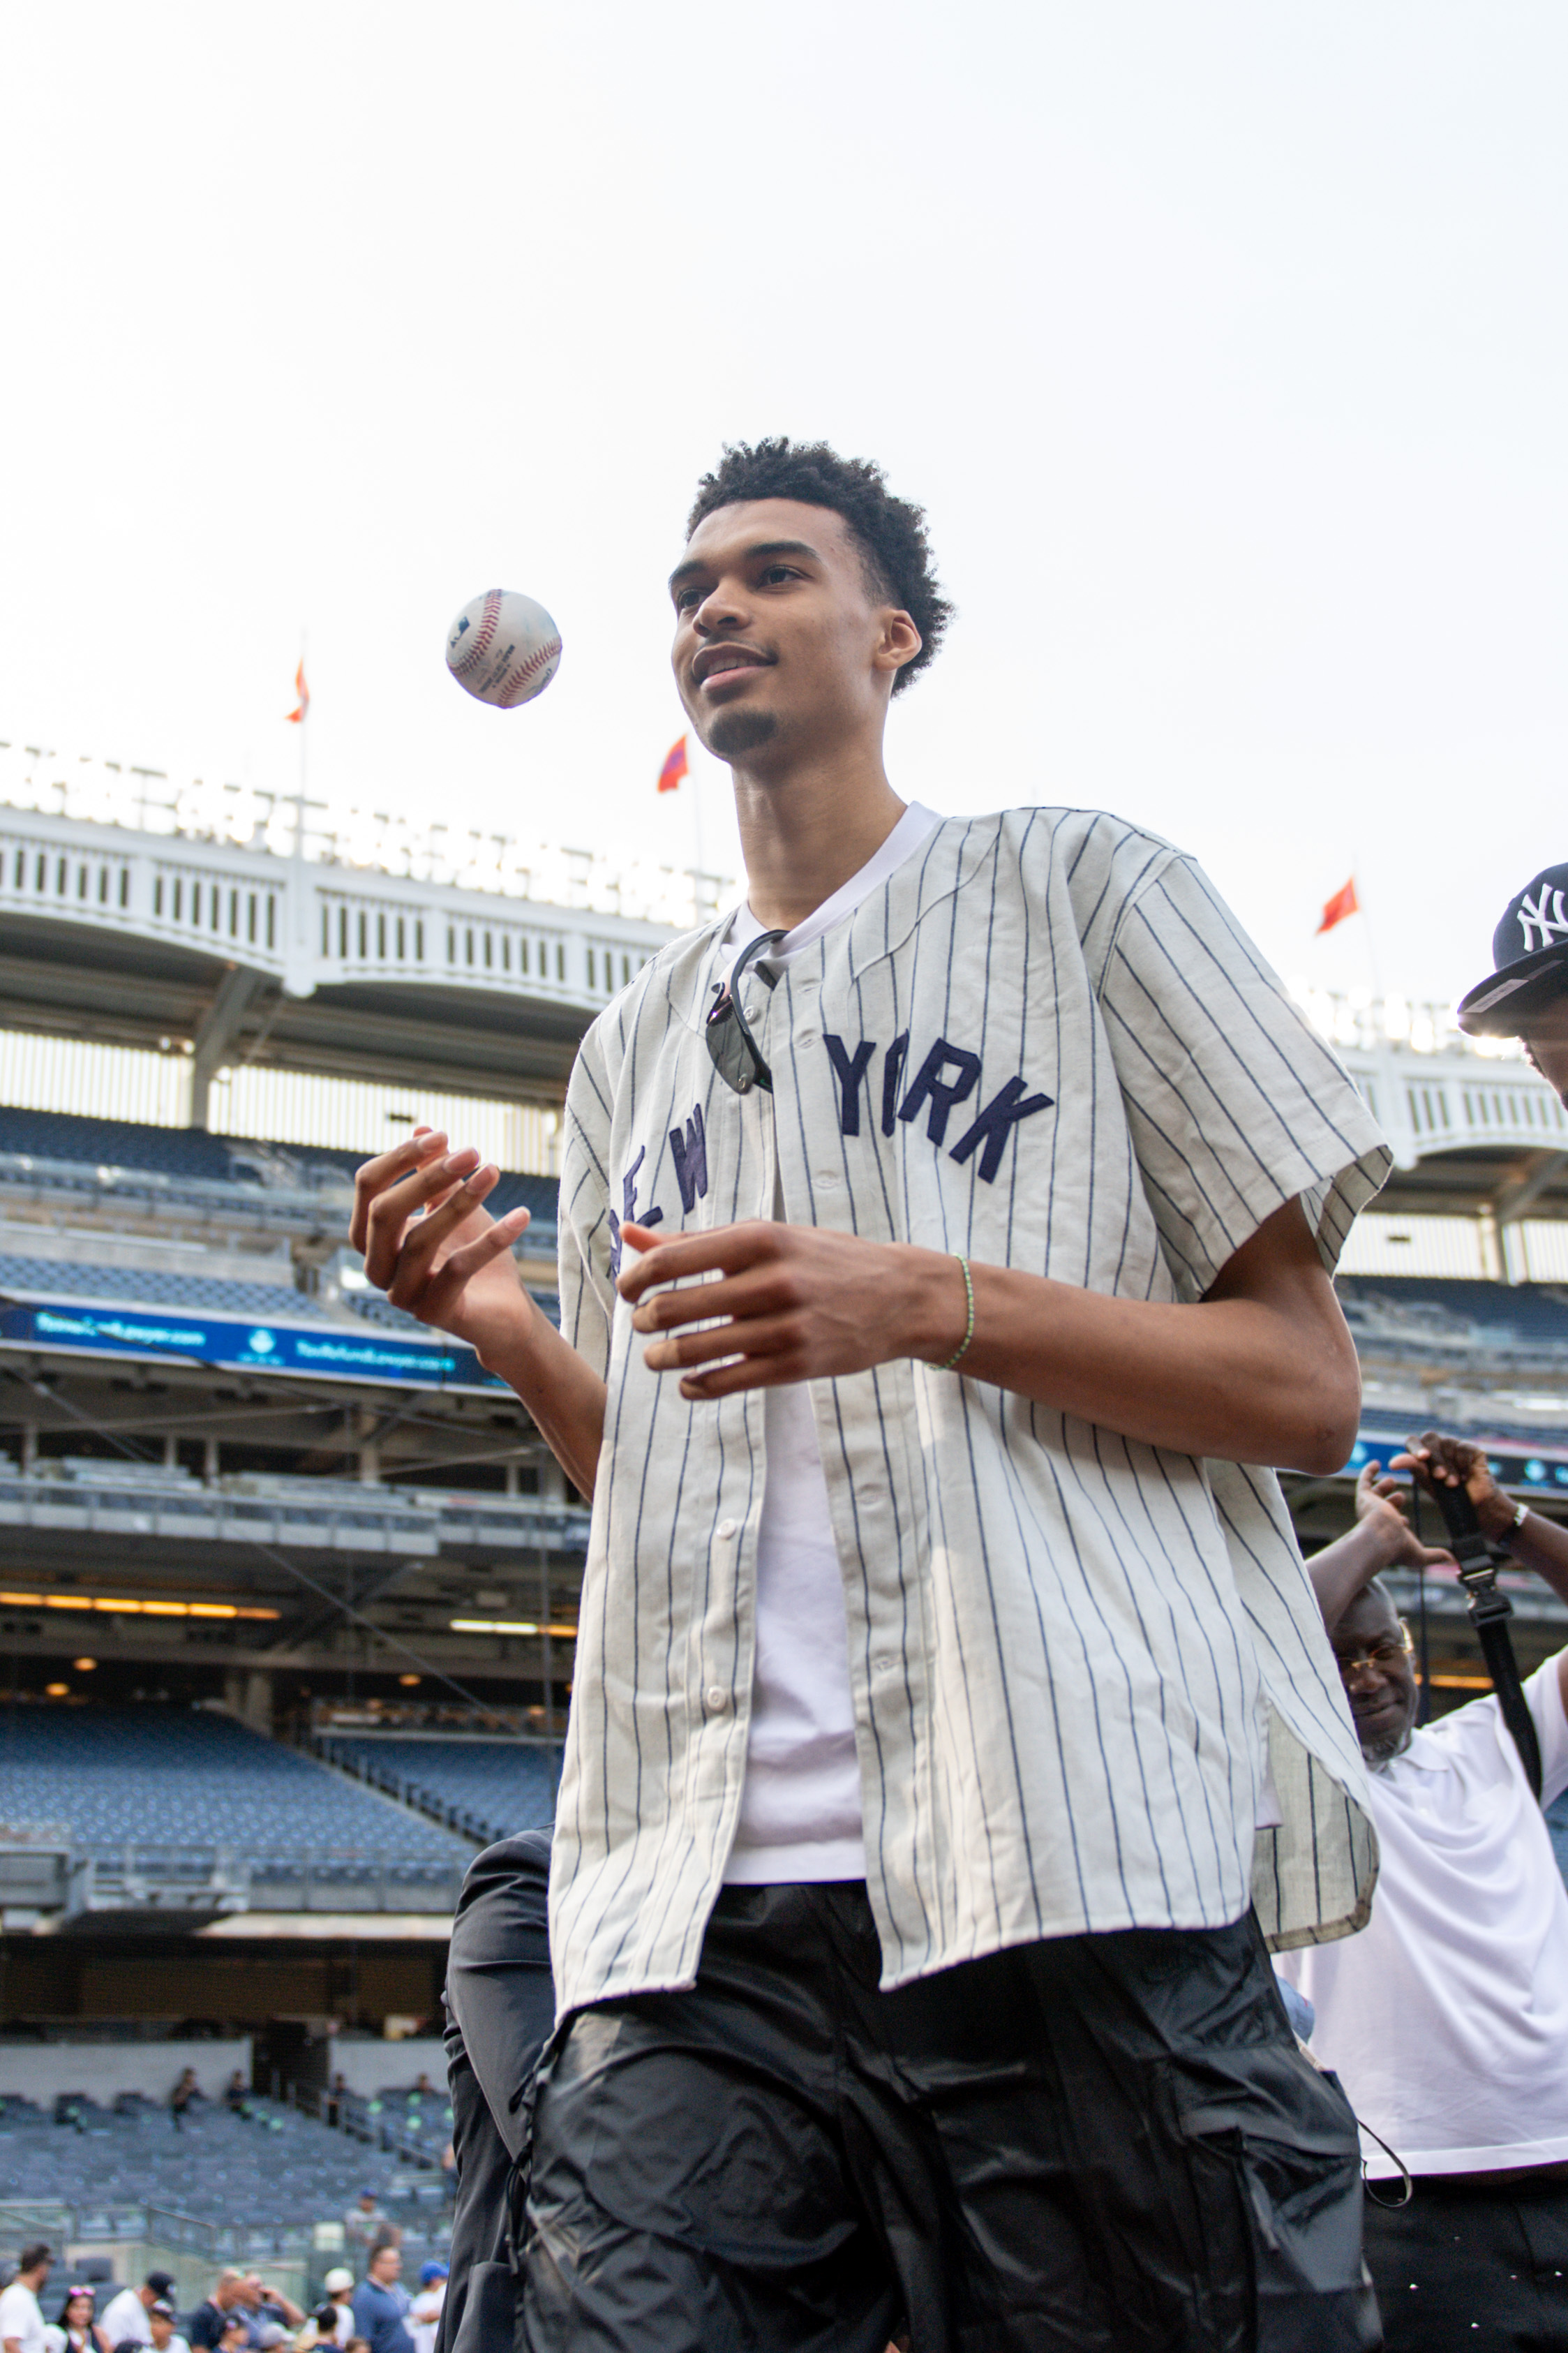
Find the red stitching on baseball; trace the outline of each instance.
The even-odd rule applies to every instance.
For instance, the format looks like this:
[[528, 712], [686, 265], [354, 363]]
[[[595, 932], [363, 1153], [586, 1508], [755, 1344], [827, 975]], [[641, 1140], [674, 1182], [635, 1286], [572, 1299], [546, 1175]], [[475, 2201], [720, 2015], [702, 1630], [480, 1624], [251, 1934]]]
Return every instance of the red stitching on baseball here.
[[521, 691], [542, 667], [557, 659], [562, 649], [562, 642], [558, 637], [538, 649], [531, 655], [519, 670], [514, 683], [507, 697], [506, 707], [510, 707], [519, 700]]
[[481, 660], [488, 652], [496, 634], [502, 601], [502, 592], [494, 590], [486, 593], [482, 613], [472, 641], [458, 660], [449, 664], [454, 675], [460, 679]]

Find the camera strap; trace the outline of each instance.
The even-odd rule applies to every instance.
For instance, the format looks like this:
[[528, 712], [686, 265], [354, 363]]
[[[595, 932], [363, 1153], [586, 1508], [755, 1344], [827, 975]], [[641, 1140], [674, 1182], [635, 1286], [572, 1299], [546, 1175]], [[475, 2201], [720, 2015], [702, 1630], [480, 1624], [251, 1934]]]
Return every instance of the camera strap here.
[[1469, 1612], [1507, 1727], [1512, 1737], [1532, 1794], [1539, 1802], [1542, 1784], [1542, 1763], [1535, 1725], [1525, 1698], [1508, 1625], [1513, 1607], [1497, 1585], [1498, 1558], [1481, 1531], [1475, 1507], [1465, 1488], [1435, 1482], [1426, 1489], [1443, 1516]]

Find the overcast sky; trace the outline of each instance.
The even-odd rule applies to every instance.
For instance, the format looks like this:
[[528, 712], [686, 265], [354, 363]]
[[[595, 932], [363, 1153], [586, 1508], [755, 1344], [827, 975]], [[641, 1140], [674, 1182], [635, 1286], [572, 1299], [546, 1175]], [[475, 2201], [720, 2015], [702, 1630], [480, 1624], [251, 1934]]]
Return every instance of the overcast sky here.
[[[313, 786], [331, 798], [690, 862], [693, 795], [655, 797], [655, 773], [683, 722], [668, 670], [668, 574], [695, 479], [728, 439], [787, 430], [882, 459], [897, 489], [923, 501], [958, 619], [940, 664], [898, 704], [889, 759], [895, 786], [947, 811], [1056, 800], [1110, 807], [1198, 852], [1281, 970], [1342, 987], [1367, 980], [1365, 925], [1312, 942], [1320, 905], [1355, 868], [1388, 987], [1453, 995], [1489, 969], [1490, 929], [1514, 888], [1568, 849], [1564, 776], [1567, 17], [1560, 2], [1058, 0], [880, 8], [846, 0], [696, 12], [623, 0], [472, 0], [452, 12], [397, 0], [270, 0], [265, 8], [66, 0], [7, 16], [0, 203], [6, 337], [0, 575], [0, 736], [288, 787], [296, 736], [284, 722], [301, 629], [310, 633]], [[505, 715], [470, 702], [444, 672], [443, 635], [458, 607], [492, 584], [526, 589], [556, 615], [566, 653], [541, 702]], [[723, 770], [698, 762], [706, 851], [732, 844]]]

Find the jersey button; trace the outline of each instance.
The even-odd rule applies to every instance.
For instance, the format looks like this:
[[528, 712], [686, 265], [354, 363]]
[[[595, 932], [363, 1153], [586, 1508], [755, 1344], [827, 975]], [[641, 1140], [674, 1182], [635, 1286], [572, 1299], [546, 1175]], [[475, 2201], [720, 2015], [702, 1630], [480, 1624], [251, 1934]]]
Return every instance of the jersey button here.
[[709, 1687], [705, 1694], [706, 1704], [710, 1713], [717, 1714], [727, 1712], [730, 1703], [729, 1693], [722, 1687], [714, 1685]]
[[724, 1542], [733, 1541], [739, 1532], [739, 1524], [732, 1518], [727, 1517], [719, 1523], [715, 1531], [718, 1540]]

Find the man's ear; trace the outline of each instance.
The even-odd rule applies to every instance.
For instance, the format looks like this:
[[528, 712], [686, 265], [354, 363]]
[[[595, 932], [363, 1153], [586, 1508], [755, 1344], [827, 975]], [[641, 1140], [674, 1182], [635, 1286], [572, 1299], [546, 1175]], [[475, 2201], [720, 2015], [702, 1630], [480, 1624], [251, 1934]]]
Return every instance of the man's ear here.
[[883, 612], [875, 664], [880, 670], [895, 672], [917, 658], [922, 649], [923, 639], [910, 616], [900, 608], [886, 608]]

